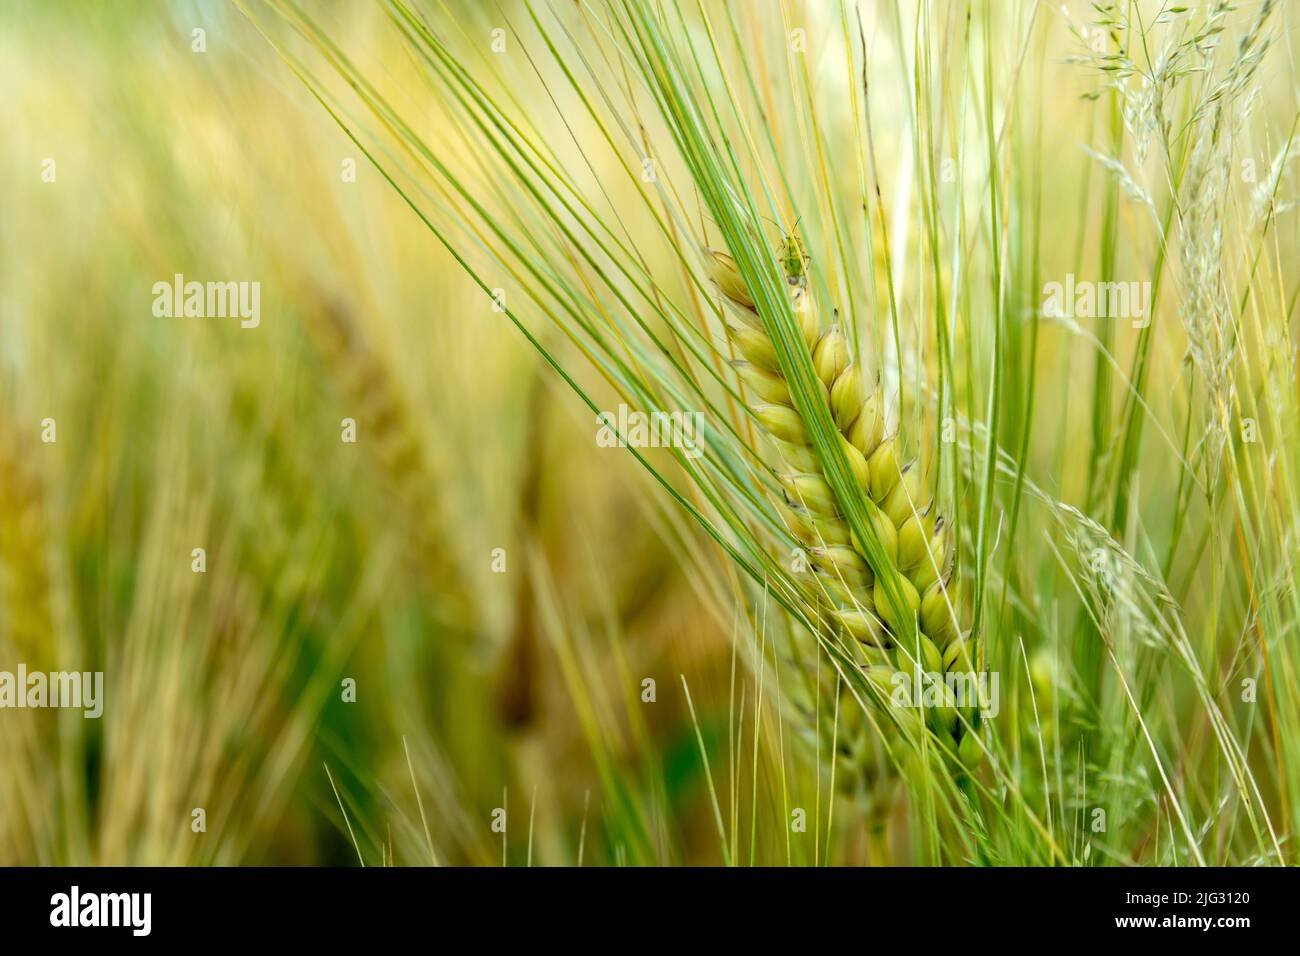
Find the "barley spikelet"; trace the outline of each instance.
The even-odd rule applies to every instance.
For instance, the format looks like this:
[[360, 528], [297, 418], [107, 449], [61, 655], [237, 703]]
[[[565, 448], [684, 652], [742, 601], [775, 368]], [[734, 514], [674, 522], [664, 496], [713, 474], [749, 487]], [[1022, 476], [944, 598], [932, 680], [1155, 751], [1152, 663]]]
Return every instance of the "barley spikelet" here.
[[[950, 524], [938, 514], [921, 463], [903, 459], [898, 435], [886, 434], [886, 409], [880, 385], [868, 383], [837, 321], [824, 332], [807, 285], [801, 246], [791, 238], [782, 257], [796, 318], [873, 527], [900, 581], [906, 610], [916, 617], [916, 646], [906, 648], [896, 635], [912, 632], [911, 623], [895, 619], [894, 605], [885, 599], [867, 550], [851, 531], [822, 470], [745, 281], [730, 254], [710, 249], [706, 255], [706, 270], [723, 296], [728, 338], [741, 357], [732, 363], [745, 387], [746, 403], [781, 455], [778, 475], [786, 499], [778, 506], [792, 533], [804, 546], [832, 608], [830, 616], [839, 628], [864, 645], [867, 678], [889, 698], [898, 672], [934, 674], [974, 671], [972, 641], [960, 631], [952, 581], [954, 542]], [[946, 704], [927, 710], [930, 727], [969, 766], [977, 765], [984, 751], [959, 719], [945, 687], [939, 690]]]

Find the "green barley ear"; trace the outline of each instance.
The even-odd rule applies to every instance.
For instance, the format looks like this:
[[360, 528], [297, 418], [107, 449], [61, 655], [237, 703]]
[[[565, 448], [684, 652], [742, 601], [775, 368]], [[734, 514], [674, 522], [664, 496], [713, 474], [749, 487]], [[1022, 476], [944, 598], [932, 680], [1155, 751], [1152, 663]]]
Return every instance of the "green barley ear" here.
[[[901, 460], [899, 435], [885, 436], [885, 401], [878, 383], [868, 387], [860, 365], [851, 360], [848, 344], [837, 321], [816, 336], [807, 334], [808, 322], [800, 322], [811, 363], [824, 390], [820, 398], [839, 432], [839, 440], [877, 548], [868, 548], [851, 529], [835, 491], [812, 448], [811, 428], [790, 397], [793, 391], [755, 307], [755, 299], [731, 255], [709, 249], [704, 268], [723, 299], [729, 341], [744, 359], [732, 363], [738, 374], [747, 406], [770, 439], [778, 460], [777, 472], [786, 498], [777, 504], [790, 530], [806, 548], [832, 609], [828, 616], [839, 630], [871, 650], [892, 651], [893, 668], [913, 672], [918, 666], [929, 676], [974, 667], [974, 638], [960, 634], [960, 601], [951, 580], [953, 549], [951, 526], [937, 513], [923, 463]], [[970, 722], [962, 723], [954, 706], [940, 705], [926, 719], [953, 759], [973, 769], [984, 751], [974, 739]], [[871, 658], [874, 677], [882, 680], [889, 656]], [[806, 278], [789, 282], [792, 297], [801, 295]], [[895, 582], [892, 600], [887, 581]]]

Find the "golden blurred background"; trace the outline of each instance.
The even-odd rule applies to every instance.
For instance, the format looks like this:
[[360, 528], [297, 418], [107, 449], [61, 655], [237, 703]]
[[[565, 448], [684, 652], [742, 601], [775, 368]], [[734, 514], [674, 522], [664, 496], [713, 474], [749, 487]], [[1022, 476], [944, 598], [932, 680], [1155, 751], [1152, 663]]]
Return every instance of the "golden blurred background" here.
[[[585, 861], [615, 861], [627, 841], [652, 836], [667, 858], [712, 855], [702, 772], [679, 688], [682, 673], [705, 701], [725, 701], [730, 658], [725, 621], [700, 609], [709, 582], [673, 557], [693, 536], [650, 494], [633, 462], [593, 443], [594, 424], [561, 396], [520, 337], [497, 315], [232, 6], [214, 3], [6, 4], [0, 36], [5, 82], [3, 300], [0, 339], [0, 665], [104, 671], [106, 708], [99, 722], [52, 711], [5, 711], [0, 750], [0, 864], [356, 863], [344, 813], [366, 863], [501, 862], [503, 839], [489, 828], [493, 810], [509, 804], [509, 862], [575, 863], [585, 833]], [[188, 281], [259, 281], [261, 323], [244, 329], [237, 317], [155, 317], [153, 284], [181, 273]], [[359, 3], [339, 11], [351, 30], [373, 30], [376, 12]], [[672, 817], [640, 821], [641, 797], [655, 788]], [[645, 676], [661, 688], [654, 706], [639, 702]], [[615, 764], [624, 776], [603, 789], [598, 770]], [[206, 833], [192, 832], [193, 809], [206, 810]], [[193, 548], [206, 549], [206, 572], [193, 572]], [[55, 420], [57, 441], [42, 442], [44, 420]], [[634, 809], [609, 807], [623, 786]], [[355, 420], [356, 443], [343, 441], [344, 419]]]

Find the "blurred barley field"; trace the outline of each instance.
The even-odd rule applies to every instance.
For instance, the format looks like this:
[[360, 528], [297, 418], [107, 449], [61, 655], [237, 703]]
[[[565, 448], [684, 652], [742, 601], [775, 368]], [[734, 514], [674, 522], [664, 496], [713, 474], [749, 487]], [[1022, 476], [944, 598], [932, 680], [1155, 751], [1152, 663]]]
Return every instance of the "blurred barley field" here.
[[[445, 0], [59, 3], [0, 7], [3, 137], [0, 148], [0, 671], [102, 671], [103, 717], [56, 709], [0, 708], [0, 865], [1294, 865], [1300, 814], [1300, 423], [1295, 338], [1300, 8], [1287, 0], [1192, 4], [965, 0]], [[871, 678], [907, 647], [891, 606], [873, 591], [887, 639], [854, 640], [826, 584], [826, 545], [809, 549], [788, 521], [795, 502], [736, 366], [754, 346], [731, 330], [707, 250], [729, 248], [763, 323], [839, 506], [851, 516], [780, 342], [800, 318], [778, 302], [782, 248], [796, 248], [820, 336], [842, 329], [852, 363], [884, 395], [889, 424], [947, 527], [953, 635], [997, 683], [996, 706], [909, 721]], [[700, 414], [699, 448], [604, 448], [595, 414], [620, 407]], [[257, 282], [259, 317], [158, 315], [157, 283]], [[869, 581], [891, 580], [855, 527], [834, 543]], [[798, 360], [831, 412], [836, 400], [811, 343]]]

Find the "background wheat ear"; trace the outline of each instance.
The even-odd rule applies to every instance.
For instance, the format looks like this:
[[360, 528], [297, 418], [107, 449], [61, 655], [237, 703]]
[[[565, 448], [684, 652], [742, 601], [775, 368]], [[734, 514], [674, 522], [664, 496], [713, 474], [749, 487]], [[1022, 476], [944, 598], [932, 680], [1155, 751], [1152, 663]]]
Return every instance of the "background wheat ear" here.
[[46, 549], [49, 529], [41, 477], [35, 467], [34, 440], [25, 441], [6, 416], [0, 414], [0, 601], [0, 636], [9, 639], [20, 660], [29, 661], [36, 670], [52, 664], [51, 640], [53, 631]]
[[[975, 736], [973, 706], [961, 715], [942, 674], [974, 671], [974, 637], [959, 624], [957, 589], [950, 586], [954, 552], [951, 526], [938, 514], [921, 462], [901, 462], [899, 434], [885, 436], [885, 398], [879, 385], [868, 385], [860, 363], [853, 360], [841, 326], [833, 321], [823, 332], [821, 315], [810, 294], [802, 257], [786, 258], [786, 284], [806, 355], [815, 368], [820, 386], [816, 394], [836, 425], [840, 450], [851, 468], [854, 493], [868, 516], [877, 547], [873, 549], [851, 529], [814, 450], [803, 415], [794, 406], [789, 385], [755, 307], [755, 298], [731, 255], [710, 248], [702, 261], [725, 304], [729, 342], [742, 358], [739, 373], [749, 407], [776, 449], [790, 529], [808, 550], [835, 626], [864, 645], [869, 677], [887, 700], [901, 671], [919, 681], [934, 681], [945, 703], [928, 709], [927, 724], [952, 756], [973, 769], [985, 754]], [[902, 597], [901, 605], [887, 594], [882, 582], [892, 577]]]

